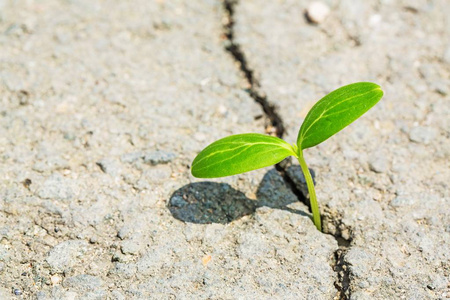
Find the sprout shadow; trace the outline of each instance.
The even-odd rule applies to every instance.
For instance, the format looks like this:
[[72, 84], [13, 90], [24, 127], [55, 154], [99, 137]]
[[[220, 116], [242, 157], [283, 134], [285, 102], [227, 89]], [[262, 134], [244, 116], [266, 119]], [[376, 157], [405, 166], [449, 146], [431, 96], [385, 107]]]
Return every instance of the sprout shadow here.
[[234, 189], [229, 185], [224, 183], [206, 182], [199, 182], [186, 185], [174, 192], [169, 201], [169, 210], [175, 218], [182, 221], [201, 224], [218, 223], [225, 224], [243, 216], [253, 213], [256, 208], [256, 202], [248, 198], [241, 192]]
[[256, 195], [256, 201], [245, 196], [245, 194], [233, 188], [229, 184], [223, 183], [210, 182], [206, 181], [188, 184], [175, 191], [171, 196], [168, 203], [168, 207], [173, 217], [181, 221], [202, 224], [218, 223], [225, 224], [229, 223], [246, 215], [253, 214], [258, 207], [266, 206], [277, 209], [281, 209], [306, 216], [311, 216], [305, 207], [305, 211], [289, 208], [288, 205], [298, 201], [298, 197], [292, 193], [291, 189], [276, 170], [272, 169], [265, 174], [258, 188]]

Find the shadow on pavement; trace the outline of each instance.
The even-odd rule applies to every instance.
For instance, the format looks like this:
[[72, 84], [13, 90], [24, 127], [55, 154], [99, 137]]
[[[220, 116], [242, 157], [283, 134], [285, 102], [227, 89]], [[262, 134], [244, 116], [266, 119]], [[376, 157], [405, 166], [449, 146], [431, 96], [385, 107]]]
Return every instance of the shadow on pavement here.
[[298, 198], [291, 193], [289, 188], [275, 169], [266, 173], [259, 186], [257, 192], [257, 200], [253, 200], [246, 197], [245, 194], [233, 188], [229, 184], [223, 183], [207, 182], [209, 181], [188, 184], [182, 187], [173, 193], [169, 200], [168, 207], [172, 215], [177, 219], [186, 222], [201, 224], [219, 223], [224, 224], [229, 223], [246, 215], [253, 214], [258, 207], [265, 206], [278, 209], [281, 209], [306, 216], [311, 215], [305, 211], [297, 210], [287, 207], [291, 203], [298, 201]]

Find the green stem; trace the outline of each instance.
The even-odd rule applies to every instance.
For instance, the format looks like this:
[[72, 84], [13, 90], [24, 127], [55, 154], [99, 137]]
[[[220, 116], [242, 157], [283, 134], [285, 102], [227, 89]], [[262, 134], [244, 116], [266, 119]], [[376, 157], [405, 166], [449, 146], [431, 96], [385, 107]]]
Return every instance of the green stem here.
[[319, 231], [322, 231], [321, 224], [321, 219], [318, 205], [314, 187], [314, 183], [312, 177], [304, 159], [302, 150], [299, 149], [298, 153], [298, 157], [297, 157], [299, 162], [306, 181], [309, 194], [310, 201], [310, 205], [313, 216], [313, 221], [316, 227]]

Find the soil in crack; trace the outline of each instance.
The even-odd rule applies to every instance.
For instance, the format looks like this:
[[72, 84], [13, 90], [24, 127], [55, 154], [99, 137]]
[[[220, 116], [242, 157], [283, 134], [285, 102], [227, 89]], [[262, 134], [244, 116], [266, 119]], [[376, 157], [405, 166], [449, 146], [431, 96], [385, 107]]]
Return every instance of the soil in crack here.
[[340, 247], [335, 253], [335, 259], [336, 263], [334, 269], [335, 272], [337, 273], [338, 279], [335, 283], [335, 286], [338, 292], [338, 299], [343, 300], [350, 299], [350, 288], [349, 290], [350, 283], [350, 279], [349, 266], [345, 260], [345, 256], [349, 248]]

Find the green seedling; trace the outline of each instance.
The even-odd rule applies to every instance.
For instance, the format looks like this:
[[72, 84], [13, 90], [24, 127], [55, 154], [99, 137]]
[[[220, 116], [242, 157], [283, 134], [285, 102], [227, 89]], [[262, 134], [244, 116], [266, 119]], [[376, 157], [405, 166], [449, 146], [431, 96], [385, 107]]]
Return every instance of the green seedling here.
[[311, 209], [315, 226], [321, 231], [321, 219], [312, 178], [303, 156], [303, 150], [320, 144], [353, 122], [375, 105], [383, 97], [383, 92], [378, 85], [368, 82], [360, 82], [351, 84], [340, 88], [330, 93], [317, 102], [308, 113], [298, 133], [297, 143], [292, 145], [281, 139], [276, 137], [252, 133], [228, 136], [211, 144], [201, 151], [193, 161], [191, 171], [193, 176], [200, 178], [213, 178], [234, 175], [273, 165], [292, 155], [297, 158], [305, 178], [309, 194]]

